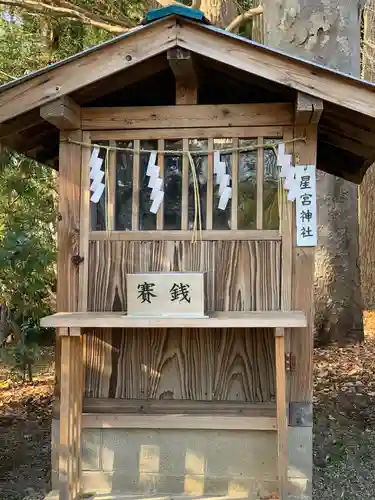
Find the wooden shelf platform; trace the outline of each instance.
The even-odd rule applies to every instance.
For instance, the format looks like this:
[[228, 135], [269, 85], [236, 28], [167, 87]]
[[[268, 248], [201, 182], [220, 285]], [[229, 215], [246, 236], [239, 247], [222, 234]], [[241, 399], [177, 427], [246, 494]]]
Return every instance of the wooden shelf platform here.
[[124, 313], [112, 312], [59, 313], [41, 319], [41, 327], [68, 328], [301, 328], [306, 327], [307, 323], [306, 317], [304, 313], [300, 311], [256, 311], [252, 312], [219, 312], [211, 313], [207, 318], [185, 318], [167, 317], [163, 318], [157, 317], [128, 317]]

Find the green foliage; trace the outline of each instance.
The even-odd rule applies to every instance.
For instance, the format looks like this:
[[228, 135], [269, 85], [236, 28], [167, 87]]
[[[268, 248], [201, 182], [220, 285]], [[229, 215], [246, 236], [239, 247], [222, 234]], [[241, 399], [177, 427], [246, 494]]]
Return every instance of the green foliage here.
[[37, 325], [30, 319], [29, 319], [18, 328], [18, 340], [9, 344], [5, 344], [0, 350], [0, 359], [11, 368], [11, 372], [14, 378], [18, 378], [21, 376], [24, 382], [26, 379], [26, 374], [29, 381], [32, 381], [32, 366], [38, 358], [40, 354], [39, 339], [40, 331]]
[[55, 199], [56, 191], [54, 173], [48, 168], [17, 155], [3, 154], [0, 161], [0, 303], [6, 305], [10, 311], [12, 320], [19, 325], [23, 324], [26, 318], [37, 319], [40, 315], [50, 311], [53, 298], [53, 291], [55, 280]]

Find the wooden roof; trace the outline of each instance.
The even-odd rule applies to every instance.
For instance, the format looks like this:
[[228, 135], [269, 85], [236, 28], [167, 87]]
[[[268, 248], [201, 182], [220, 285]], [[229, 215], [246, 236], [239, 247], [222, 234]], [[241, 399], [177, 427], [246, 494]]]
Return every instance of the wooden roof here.
[[55, 165], [58, 154], [59, 131], [41, 118], [39, 107], [62, 96], [69, 96], [80, 106], [140, 105], [173, 104], [167, 90], [173, 87], [173, 78], [166, 55], [168, 49], [179, 47], [189, 50], [195, 55], [199, 74], [199, 104], [208, 104], [214, 93], [222, 99], [222, 105], [237, 102], [294, 102], [296, 92], [303, 92], [324, 101], [324, 110], [319, 122], [318, 143], [318, 168], [349, 180], [360, 183], [367, 169], [375, 160], [375, 85], [277, 51], [217, 28], [173, 14], [137, 28], [121, 36], [55, 64], [4, 85], [0, 86], [0, 141], [7, 146], [45, 163]]

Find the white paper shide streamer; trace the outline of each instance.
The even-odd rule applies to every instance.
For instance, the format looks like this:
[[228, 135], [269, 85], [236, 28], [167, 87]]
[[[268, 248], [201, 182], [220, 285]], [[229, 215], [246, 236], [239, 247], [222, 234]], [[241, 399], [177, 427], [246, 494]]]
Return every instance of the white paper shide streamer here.
[[218, 206], [219, 210], [225, 210], [227, 206], [229, 200], [232, 196], [232, 188], [229, 186], [231, 178], [227, 172], [227, 168], [226, 163], [221, 161], [220, 156], [220, 151], [214, 151], [214, 174], [216, 174], [216, 184], [219, 185], [219, 197], [220, 195]]
[[164, 197], [164, 183], [162, 178], [160, 178], [160, 167], [156, 166], [157, 152], [153, 150], [150, 154], [149, 160], [146, 172], [146, 174], [149, 178], [148, 186], [151, 190], [150, 198], [152, 202], [150, 209], [150, 212], [156, 214], [158, 211], [163, 201]]
[[296, 197], [297, 186], [295, 174], [295, 168], [292, 164], [292, 155], [285, 153], [285, 143], [278, 144], [277, 161], [277, 166], [281, 167], [280, 176], [284, 181], [283, 187], [288, 193], [287, 197], [289, 201], [295, 201]]
[[90, 200], [94, 203], [98, 203], [104, 191], [105, 185], [103, 181], [104, 177], [104, 172], [101, 168], [103, 163], [103, 159], [99, 158], [100, 148], [95, 146], [92, 151], [89, 163], [90, 173], [90, 180], [92, 181], [90, 186], [91, 196]]

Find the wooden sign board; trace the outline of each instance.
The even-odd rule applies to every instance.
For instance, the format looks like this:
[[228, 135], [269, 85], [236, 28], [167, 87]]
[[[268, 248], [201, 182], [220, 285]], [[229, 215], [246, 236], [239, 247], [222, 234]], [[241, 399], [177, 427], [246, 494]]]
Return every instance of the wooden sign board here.
[[172, 272], [168, 273], [158, 272], [152, 273], [126, 274], [127, 290], [127, 315], [134, 317], [179, 317], [183, 318], [190, 317], [205, 317], [205, 273], [189, 272]]

